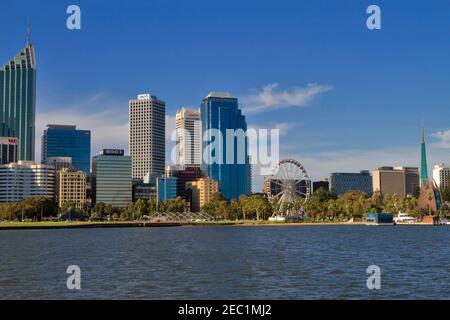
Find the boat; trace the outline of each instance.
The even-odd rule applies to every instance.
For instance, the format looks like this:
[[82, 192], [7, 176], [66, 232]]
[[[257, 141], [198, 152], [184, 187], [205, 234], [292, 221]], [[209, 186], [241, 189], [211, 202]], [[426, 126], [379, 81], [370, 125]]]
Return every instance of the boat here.
[[394, 222], [397, 224], [415, 224], [419, 221], [416, 218], [406, 213], [399, 212], [397, 216], [394, 218]]
[[366, 225], [371, 226], [381, 226], [394, 225], [393, 216], [393, 214], [389, 213], [367, 213], [366, 218]]
[[276, 216], [270, 217], [269, 216], [269, 221], [276, 222], [286, 222], [286, 218], [285, 216], [277, 215]]

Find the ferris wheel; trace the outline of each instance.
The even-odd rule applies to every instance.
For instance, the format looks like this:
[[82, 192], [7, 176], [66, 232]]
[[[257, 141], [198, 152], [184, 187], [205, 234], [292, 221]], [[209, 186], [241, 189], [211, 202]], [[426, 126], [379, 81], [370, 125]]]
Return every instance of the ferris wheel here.
[[272, 218], [277, 217], [284, 217], [295, 215], [300, 215], [305, 212], [303, 206], [298, 206], [300, 199], [308, 200], [311, 193], [310, 179], [303, 165], [297, 161], [292, 159], [286, 159], [280, 161], [266, 180], [266, 192], [270, 200], [274, 202], [276, 209]]

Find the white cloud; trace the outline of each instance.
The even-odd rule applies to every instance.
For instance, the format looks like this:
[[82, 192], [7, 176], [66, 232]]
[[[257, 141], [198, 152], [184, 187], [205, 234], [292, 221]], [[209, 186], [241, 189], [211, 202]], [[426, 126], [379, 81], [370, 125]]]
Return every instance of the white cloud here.
[[247, 128], [256, 130], [263, 129], [269, 130], [274, 129], [278, 129], [279, 131], [280, 136], [286, 136], [289, 132], [291, 130], [299, 126], [299, 124], [297, 123], [282, 122], [278, 122], [276, 123], [272, 123], [256, 125], [251, 125]]
[[[420, 144], [416, 147], [409, 147], [382, 149], [364, 150], [344, 150], [329, 152], [319, 152], [312, 154], [300, 154], [296, 153], [284, 154], [280, 158], [292, 158], [298, 160], [305, 168], [310, 178], [314, 181], [329, 177], [331, 172], [358, 172], [362, 170], [367, 170], [371, 171], [377, 167], [386, 166], [410, 166], [420, 168], [421, 155]], [[433, 174], [431, 171], [435, 164], [443, 162], [450, 163], [450, 151], [441, 148], [430, 146], [427, 151], [429, 175]], [[253, 191], [261, 191], [263, 178], [259, 173], [255, 166], [253, 169]]]
[[[50, 124], [77, 125], [77, 129], [91, 130], [92, 141], [91, 142], [91, 154], [97, 154], [101, 149], [108, 148], [115, 148], [124, 149], [127, 154], [129, 151], [129, 133], [128, 102], [119, 103], [107, 101], [108, 95], [104, 93], [99, 93], [78, 102], [77, 106], [68, 105], [62, 107], [48, 107], [48, 111], [42, 112], [37, 111], [36, 120], [36, 161], [40, 162], [41, 156], [41, 137], [48, 123]], [[175, 128], [175, 117], [166, 116], [166, 138], [167, 150], [176, 143], [171, 141], [170, 136]], [[109, 105], [109, 107], [97, 112], [99, 104], [105, 105]]]
[[450, 128], [449, 130], [443, 131], [439, 131], [435, 133], [434, 133], [430, 135], [439, 141], [431, 144], [433, 145], [431, 146], [438, 148], [450, 149]]
[[124, 149], [128, 153], [128, 136], [129, 124], [126, 111], [124, 117], [119, 116], [124, 110], [109, 109], [101, 112], [84, 112], [75, 110], [69, 111], [67, 108], [66, 111], [51, 111], [38, 113], [36, 119], [36, 160], [40, 162], [41, 154], [41, 137], [48, 123], [49, 124], [56, 124], [77, 125], [77, 129], [91, 130], [92, 139], [91, 144], [92, 155], [104, 148], [117, 148]]
[[332, 90], [332, 87], [327, 85], [320, 85], [313, 83], [309, 84], [305, 87], [297, 87], [291, 90], [278, 90], [280, 84], [276, 83], [272, 83], [263, 87], [261, 91], [249, 95], [243, 98], [245, 106], [244, 111], [246, 113], [258, 113], [290, 107], [303, 107], [307, 105], [316, 97], [325, 92]]

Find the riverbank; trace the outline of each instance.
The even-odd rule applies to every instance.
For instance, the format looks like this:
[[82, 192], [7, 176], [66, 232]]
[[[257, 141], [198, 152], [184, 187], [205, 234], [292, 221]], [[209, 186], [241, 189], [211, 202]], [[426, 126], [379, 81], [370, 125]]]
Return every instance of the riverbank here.
[[0, 223], [0, 230], [26, 230], [49, 229], [76, 229], [85, 228], [87, 229], [92, 228], [125, 228], [148, 227], [172, 227], [181, 226], [180, 223], [168, 223], [161, 222], [157, 223], [141, 222], [8, 222], [4, 223]]
[[225, 226], [248, 227], [280, 226], [314, 226], [337, 225], [363, 225], [365, 222], [354, 222], [350, 223], [344, 222], [325, 222], [307, 223], [303, 222], [299, 223], [289, 222], [253, 221], [209, 221], [207, 222], [124, 222], [8, 222], [0, 223], [0, 230], [24, 230], [47, 229], [62, 229], [93, 228], [125, 228], [148, 227], [168, 227], [191, 226], [203, 227], [212, 226]]

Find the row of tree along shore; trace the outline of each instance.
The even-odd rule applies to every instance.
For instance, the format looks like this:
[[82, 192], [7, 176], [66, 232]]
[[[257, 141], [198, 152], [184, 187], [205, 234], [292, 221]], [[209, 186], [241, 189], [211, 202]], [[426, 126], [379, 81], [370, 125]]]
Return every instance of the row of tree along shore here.
[[[53, 200], [43, 197], [33, 197], [14, 203], [6, 203], [0, 204], [0, 221], [44, 221], [67, 220], [122, 221], [132, 221], [141, 220], [153, 216], [159, 212], [184, 213], [188, 207], [188, 202], [182, 198], [161, 202], [152, 199], [148, 201], [140, 199], [125, 209], [116, 208], [103, 203], [97, 203], [91, 208], [78, 209], [74, 204], [66, 203], [59, 209]], [[417, 198], [413, 197], [400, 198], [396, 195], [383, 195], [376, 191], [371, 197], [360, 191], [350, 191], [338, 197], [331, 191], [319, 189], [306, 202], [300, 199], [290, 204], [292, 211], [298, 211], [302, 208], [306, 209], [307, 213], [305, 220], [309, 222], [343, 222], [352, 219], [356, 221], [363, 221], [367, 212], [388, 212], [395, 213], [401, 211], [417, 217], [422, 217], [426, 215], [449, 215], [450, 208], [444, 207], [444, 212], [435, 212], [419, 209]], [[252, 220], [259, 221], [267, 220], [276, 210], [276, 206], [263, 195], [244, 196], [237, 200], [227, 202], [219, 192], [211, 200], [203, 206], [202, 211], [216, 221]], [[445, 201], [450, 200], [450, 192], [441, 192]], [[68, 211], [72, 212], [69, 217], [60, 214]]]

